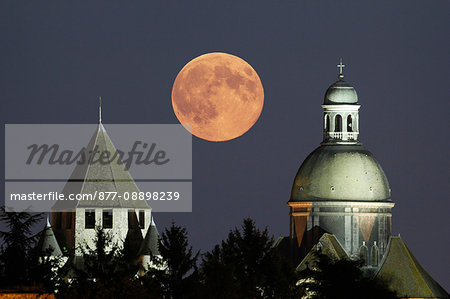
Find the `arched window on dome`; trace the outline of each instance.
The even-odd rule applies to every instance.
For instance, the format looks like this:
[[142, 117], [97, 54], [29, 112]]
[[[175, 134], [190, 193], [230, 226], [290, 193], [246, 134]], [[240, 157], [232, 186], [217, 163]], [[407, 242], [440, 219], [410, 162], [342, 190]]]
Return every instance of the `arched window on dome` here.
[[337, 114], [335, 117], [335, 132], [342, 132], [342, 119], [341, 115]]
[[352, 116], [350, 113], [347, 117], [347, 132], [353, 132], [352, 120]]
[[330, 118], [328, 114], [325, 117], [325, 125], [324, 123], [325, 132], [329, 132], [330, 130]]
[[376, 241], [374, 241], [374, 243], [371, 249], [371, 264], [373, 267], [377, 267], [378, 266], [378, 262], [379, 250], [376, 244]]
[[360, 246], [359, 255], [360, 259], [363, 263], [364, 266], [367, 266], [369, 261], [369, 254], [367, 246], [365, 245], [365, 241], [363, 241], [363, 243], [361, 247]]

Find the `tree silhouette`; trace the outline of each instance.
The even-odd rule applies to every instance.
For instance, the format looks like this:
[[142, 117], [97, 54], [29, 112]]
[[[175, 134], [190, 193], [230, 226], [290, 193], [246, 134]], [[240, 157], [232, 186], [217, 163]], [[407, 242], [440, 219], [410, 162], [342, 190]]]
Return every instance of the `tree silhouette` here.
[[102, 228], [97, 227], [93, 247], [86, 245], [78, 248], [82, 256], [74, 257], [60, 270], [60, 275], [64, 277], [71, 277], [70, 281], [60, 287], [59, 292], [63, 298], [114, 298], [132, 296], [146, 297], [143, 289], [139, 281], [136, 276], [138, 269], [137, 263], [130, 263], [130, 259], [124, 253], [123, 248], [113, 241], [111, 234]]
[[192, 247], [189, 243], [186, 229], [172, 223], [171, 227], [165, 230], [159, 242], [159, 251], [161, 256], [152, 256], [151, 259], [153, 265], [148, 272], [146, 283], [152, 282], [158, 285], [161, 293], [159, 294], [164, 298], [195, 298], [196, 286], [198, 283], [198, 276], [197, 263], [199, 252], [194, 254]]
[[385, 282], [379, 280], [364, 276], [361, 269], [362, 261], [354, 261], [345, 259], [339, 260], [334, 260], [323, 254], [319, 253], [315, 253], [316, 262], [312, 265], [308, 265], [306, 269], [300, 273], [300, 285], [303, 291], [303, 295], [306, 295], [310, 298], [321, 298], [325, 299], [330, 298], [356, 298], [365, 298], [369, 299], [374, 298], [397, 298], [396, 294], [388, 289]]
[[34, 249], [33, 249], [30, 258], [29, 256], [30, 263], [29, 267], [30, 271], [30, 280], [33, 285], [39, 286], [40, 290], [50, 293], [54, 292], [58, 289], [60, 285], [64, 283], [64, 277], [61, 276], [60, 268], [64, 265], [65, 259], [61, 256], [52, 256], [53, 250], [52, 248], [48, 248], [45, 252], [41, 253]]
[[0, 231], [0, 236], [3, 240], [0, 259], [3, 269], [2, 278], [2, 282], [7, 285], [24, 285], [30, 283], [30, 265], [32, 264], [31, 253], [36, 241], [36, 235], [32, 235], [32, 227], [38, 222], [42, 220], [43, 215], [42, 213], [12, 212], [7, 211], [3, 205], [0, 209], [0, 221], [4, 222], [9, 230], [5, 231]]
[[202, 296], [206, 298], [287, 298], [295, 297], [298, 293], [295, 285], [296, 277], [294, 270], [280, 255], [276, 248], [273, 248], [273, 237], [270, 237], [267, 228], [259, 231], [252, 219], [244, 219], [241, 229], [236, 228], [229, 232], [227, 240], [222, 241], [221, 245], [216, 245], [213, 250], [204, 255], [201, 270], [204, 287]]

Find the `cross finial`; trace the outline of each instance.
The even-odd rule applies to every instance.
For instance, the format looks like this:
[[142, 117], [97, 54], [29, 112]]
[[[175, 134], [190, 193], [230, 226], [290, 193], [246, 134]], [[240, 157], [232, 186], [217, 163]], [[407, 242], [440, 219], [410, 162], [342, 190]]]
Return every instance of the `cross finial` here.
[[101, 103], [101, 95], [99, 98], [99, 123], [102, 123], [102, 118]]
[[339, 75], [339, 78], [343, 78], [343, 69], [345, 66], [342, 62], [342, 58], [340, 58], [340, 64], [336, 66], [339, 68], [339, 73], [340, 71]]

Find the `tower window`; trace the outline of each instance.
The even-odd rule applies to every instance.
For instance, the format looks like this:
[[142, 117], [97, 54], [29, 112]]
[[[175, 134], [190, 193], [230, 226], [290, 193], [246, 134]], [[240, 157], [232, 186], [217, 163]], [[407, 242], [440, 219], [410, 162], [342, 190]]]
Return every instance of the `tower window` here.
[[325, 122], [325, 128], [326, 132], [329, 132], [330, 130], [330, 119], [329, 115], [326, 115]]
[[377, 267], [378, 265], [378, 260], [379, 252], [378, 248], [376, 244], [376, 242], [375, 240], [371, 250], [371, 263], [373, 267]]
[[359, 253], [360, 259], [363, 263], [364, 266], [367, 266], [369, 261], [368, 249], [366, 245], [365, 246], [365, 241], [363, 241], [363, 245], [360, 248]]
[[335, 116], [335, 132], [342, 132], [342, 119], [341, 114], [340, 116], [339, 114]]
[[352, 115], [348, 115], [347, 120], [347, 132], [353, 132], [352, 119]]
[[129, 210], [128, 213], [128, 228], [131, 229], [135, 228], [139, 225], [137, 225], [137, 221], [136, 214], [134, 210]]
[[102, 227], [108, 229], [112, 228], [113, 226], [113, 215], [112, 210], [103, 210], [102, 221]]
[[95, 227], [95, 210], [91, 209], [85, 211], [85, 228], [88, 229], [94, 229]]
[[145, 225], [145, 214], [144, 210], [140, 210], [139, 213], [139, 227], [142, 229], [144, 229]]

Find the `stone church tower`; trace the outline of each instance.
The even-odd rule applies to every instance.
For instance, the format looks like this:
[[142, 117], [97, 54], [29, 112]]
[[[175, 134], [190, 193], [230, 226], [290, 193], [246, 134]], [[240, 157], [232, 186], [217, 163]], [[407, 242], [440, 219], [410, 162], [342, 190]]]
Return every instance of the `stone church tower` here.
[[339, 79], [329, 87], [325, 95], [323, 105], [323, 140], [319, 147], [310, 154], [303, 163], [296, 174], [288, 204], [290, 211], [290, 247], [297, 247], [293, 252], [294, 260], [302, 257], [316, 244], [324, 233], [333, 234], [342, 245], [349, 256], [355, 258], [360, 256], [366, 260], [366, 264], [376, 266], [380, 261], [387, 247], [391, 231], [391, 210], [394, 204], [391, 200], [389, 184], [384, 171], [374, 157], [362, 144], [359, 140], [359, 105], [357, 93], [353, 87], [344, 80], [341, 61]]
[[[59, 247], [54, 249], [57, 251], [61, 250], [64, 255], [75, 257], [75, 262], [81, 254], [81, 248], [91, 247], [95, 249], [94, 242], [97, 228], [101, 228], [111, 235], [112, 241], [120, 246], [124, 246], [127, 251], [141, 261], [147, 261], [150, 254], [159, 255], [158, 246], [158, 232], [152, 214], [152, 210], [145, 200], [125, 200], [123, 194], [126, 193], [130, 194], [140, 191], [135, 182], [124, 166], [118, 154], [117, 159], [109, 163], [93, 163], [92, 161], [98, 161], [101, 154], [106, 152], [113, 153], [117, 152], [101, 121], [101, 112], [100, 121], [89, 143], [85, 149], [86, 157], [93, 155], [87, 162], [77, 165], [62, 192], [66, 197], [70, 194], [84, 194], [97, 195], [95, 200], [68, 201], [58, 202], [54, 205], [52, 213], [52, 228]], [[114, 192], [117, 196], [112, 200], [100, 200], [100, 192]], [[143, 265], [145, 269], [147, 265]]]

